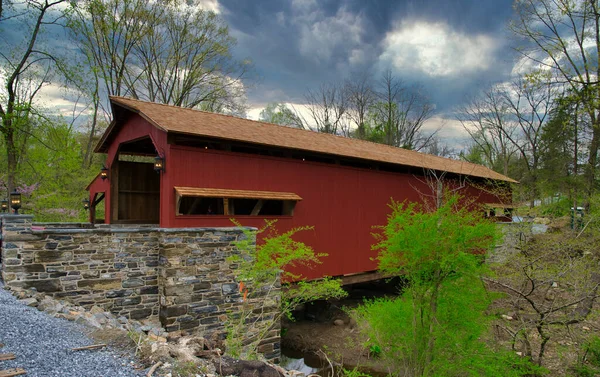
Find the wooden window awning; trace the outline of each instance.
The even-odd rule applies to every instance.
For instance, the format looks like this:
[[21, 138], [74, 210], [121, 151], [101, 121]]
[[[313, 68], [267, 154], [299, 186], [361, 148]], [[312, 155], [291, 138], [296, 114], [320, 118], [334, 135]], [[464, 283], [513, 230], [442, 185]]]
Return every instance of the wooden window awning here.
[[205, 188], [181, 187], [175, 187], [175, 190], [178, 197], [185, 196], [200, 197], [223, 198], [259, 199], [274, 200], [288, 200], [299, 201], [303, 198], [294, 193], [263, 191], [241, 190], [227, 189]]

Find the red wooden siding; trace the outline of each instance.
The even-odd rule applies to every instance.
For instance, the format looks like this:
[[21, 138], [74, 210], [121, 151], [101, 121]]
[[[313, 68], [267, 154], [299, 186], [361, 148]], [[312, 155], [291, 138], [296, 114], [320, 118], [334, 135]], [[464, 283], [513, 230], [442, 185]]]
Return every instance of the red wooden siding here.
[[[390, 211], [388, 205], [392, 197], [396, 201], [421, 201], [418, 190], [423, 193], [431, 192], [429, 187], [421, 180], [411, 175], [376, 171], [296, 160], [200, 149], [176, 146], [171, 146], [162, 188], [166, 191], [163, 196], [168, 210], [161, 212], [161, 227], [231, 226], [230, 216], [175, 216], [175, 186], [292, 192], [304, 199], [298, 202], [292, 217], [278, 217], [278, 228], [283, 231], [298, 226], [314, 226], [314, 231], [303, 233], [300, 238], [317, 251], [329, 254], [324, 263], [309, 271], [302, 271], [306, 277], [313, 278], [325, 275], [334, 276], [376, 270], [377, 262], [370, 259], [377, 255], [371, 250], [373, 226], [384, 224]], [[236, 217], [243, 225], [260, 227], [265, 221], [261, 218], [246, 216]], [[498, 201], [489, 194], [478, 192], [480, 202]]]
[[[297, 194], [303, 199], [296, 204], [293, 216], [277, 216], [277, 229], [282, 231], [301, 226], [314, 226], [314, 230], [300, 233], [298, 238], [314, 248], [316, 252], [329, 254], [322, 264], [310, 270], [301, 271], [306, 278], [317, 278], [324, 275], [337, 276], [376, 270], [375, 252], [370, 249], [375, 240], [372, 235], [373, 227], [384, 224], [390, 211], [388, 205], [392, 198], [397, 201], [422, 201], [421, 193], [432, 193], [424, 179], [408, 174], [387, 172], [291, 159], [179, 146], [167, 144], [167, 133], [151, 125], [138, 115], [132, 115], [116, 133], [108, 150], [107, 167], [118, 155], [119, 144], [150, 136], [158, 153], [165, 157], [165, 170], [160, 176], [160, 226], [168, 228], [191, 227], [229, 227], [233, 225], [229, 216], [175, 216], [175, 187], [189, 187], [265, 191], [276, 191]], [[491, 203], [502, 202], [491, 192], [473, 187], [466, 187], [461, 192], [480, 203]], [[263, 217], [247, 216], [236, 216], [237, 220], [244, 225], [259, 227], [265, 224]], [[106, 220], [110, 222], [111, 190], [106, 189]], [[92, 187], [96, 192], [108, 184], [96, 181]]]
[[[117, 131], [108, 151], [107, 156], [106, 165], [109, 169], [109, 178], [107, 181], [111, 180], [112, 172], [112, 163], [118, 156], [118, 151], [121, 144], [127, 142], [147, 137], [150, 137], [158, 153], [167, 156], [168, 161], [168, 147], [166, 133], [155, 127], [138, 115], [132, 114], [131, 118]], [[111, 208], [111, 201], [112, 199], [111, 190], [107, 190], [105, 194], [105, 222], [109, 222], [112, 217]]]

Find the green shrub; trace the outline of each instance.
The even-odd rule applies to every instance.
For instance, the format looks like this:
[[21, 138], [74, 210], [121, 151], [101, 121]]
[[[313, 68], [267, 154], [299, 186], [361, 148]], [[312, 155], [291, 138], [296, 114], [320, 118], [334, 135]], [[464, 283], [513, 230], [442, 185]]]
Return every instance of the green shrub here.
[[383, 272], [394, 275], [402, 275], [408, 282], [400, 297], [371, 300], [356, 309], [354, 315], [366, 336], [381, 349], [381, 357], [396, 374], [411, 376], [519, 376], [539, 371], [525, 359], [518, 357], [513, 353], [490, 348], [483, 340], [489, 331], [490, 317], [485, 313], [492, 299], [481, 279], [485, 266], [480, 263], [480, 255], [493, 246], [497, 238], [496, 225], [465, 209], [459, 209], [459, 197], [453, 197], [435, 211], [428, 212], [417, 204], [391, 203], [392, 213], [378, 238], [379, 243], [373, 247], [378, 250], [379, 267]]

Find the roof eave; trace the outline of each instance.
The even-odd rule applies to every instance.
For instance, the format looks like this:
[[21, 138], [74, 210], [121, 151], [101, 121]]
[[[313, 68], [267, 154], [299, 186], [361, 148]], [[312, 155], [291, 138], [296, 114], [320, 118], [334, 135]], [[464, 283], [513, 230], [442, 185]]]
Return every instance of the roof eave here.
[[112, 133], [119, 122], [117, 120], [115, 114], [116, 114], [115, 107], [117, 106], [122, 108], [133, 113], [137, 114], [152, 125], [157, 128], [165, 132], [168, 130], [161, 126], [151, 118], [138, 109], [127, 105], [119, 101], [120, 97], [116, 96], [109, 96], [111, 106], [113, 115], [113, 120], [99, 141], [94, 150], [95, 153], [107, 153], [108, 149], [107, 141]]

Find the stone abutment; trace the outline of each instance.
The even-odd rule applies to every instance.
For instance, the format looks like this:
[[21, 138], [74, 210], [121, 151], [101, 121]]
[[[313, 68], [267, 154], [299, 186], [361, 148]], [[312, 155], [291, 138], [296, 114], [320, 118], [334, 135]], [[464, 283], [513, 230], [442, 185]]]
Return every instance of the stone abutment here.
[[[157, 316], [167, 332], [186, 331], [208, 335], [217, 334], [223, 336], [227, 319], [260, 308], [264, 311], [264, 302], [244, 302], [235, 274], [237, 266], [228, 261], [228, 257], [238, 252], [234, 243], [247, 236], [240, 227], [167, 229], [148, 226], [136, 226], [92, 225], [87, 223], [32, 223], [32, 216], [0, 214], [2, 279], [7, 286], [29, 289], [33, 288], [55, 298], [66, 299], [86, 309], [96, 305], [117, 315], [137, 320]], [[279, 329], [277, 326], [259, 348], [268, 360], [279, 359]], [[265, 300], [279, 302], [279, 290], [273, 290]], [[277, 311], [277, 306], [270, 305], [270, 310]]]

